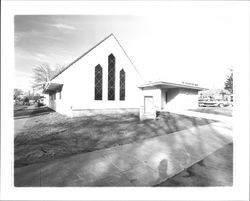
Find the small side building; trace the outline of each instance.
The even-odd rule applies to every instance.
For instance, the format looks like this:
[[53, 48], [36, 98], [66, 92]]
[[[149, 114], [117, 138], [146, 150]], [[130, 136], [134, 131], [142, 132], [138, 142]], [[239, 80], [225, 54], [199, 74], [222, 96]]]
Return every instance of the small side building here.
[[142, 90], [143, 96], [143, 101], [141, 109], [141, 115], [148, 117], [153, 116], [156, 111], [171, 111], [173, 112], [179, 110], [184, 110], [196, 108], [198, 107], [198, 92], [206, 89], [197, 86], [199, 85], [190, 83], [190, 84], [183, 83], [179, 84], [180, 83], [175, 83], [159, 81], [160, 82], [151, 82], [138, 86]]

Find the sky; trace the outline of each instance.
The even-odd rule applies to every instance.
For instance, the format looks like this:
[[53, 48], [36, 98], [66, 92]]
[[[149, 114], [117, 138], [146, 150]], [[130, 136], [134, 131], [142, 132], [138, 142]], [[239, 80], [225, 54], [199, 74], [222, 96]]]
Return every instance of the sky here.
[[162, 15], [80, 15], [16, 15], [14, 20], [15, 26], [15, 88], [20, 88], [27, 91], [31, 86], [32, 80], [32, 70], [35, 66], [44, 63], [48, 63], [53, 69], [58, 65], [65, 66], [110, 34], [113, 33], [117, 38], [143, 77], [147, 81], [168, 81], [179, 82], [183, 81], [197, 83], [202, 87], [213, 88], [223, 88], [227, 76], [230, 72], [229, 68], [234, 67], [234, 42], [237, 37], [234, 31], [233, 16], [227, 13], [220, 12], [215, 14], [212, 12], [191, 12], [181, 13], [170, 11], [166, 14]]

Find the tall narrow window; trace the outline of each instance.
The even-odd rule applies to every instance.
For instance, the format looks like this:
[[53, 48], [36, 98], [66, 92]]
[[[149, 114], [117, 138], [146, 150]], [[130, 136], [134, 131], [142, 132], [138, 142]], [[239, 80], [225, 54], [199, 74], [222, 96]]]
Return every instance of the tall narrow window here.
[[120, 72], [120, 100], [125, 100], [125, 71], [122, 69]]
[[98, 64], [95, 68], [95, 100], [102, 100], [102, 67]]
[[115, 100], [115, 58], [113, 54], [110, 54], [108, 57], [108, 100]]

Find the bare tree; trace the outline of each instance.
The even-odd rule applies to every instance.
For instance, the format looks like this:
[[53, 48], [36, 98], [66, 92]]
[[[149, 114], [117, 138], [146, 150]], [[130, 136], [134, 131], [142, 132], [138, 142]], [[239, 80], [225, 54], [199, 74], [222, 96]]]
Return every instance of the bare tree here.
[[52, 71], [51, 75], [52, 77], [50, 78], [52, 78], [59, 73], [64, 70], [64, 66], [58, 65], [54, 68], [56, 69]]
[[33, 81], [33, 87], [41, 88], [43, 84], [49, 81], [57, 74], [62, 71], [64, 67], [59, 65], [57, 66], [55, 70], [52, 70], [49, 64], [45, 63], [38, 65], [34, 67], [33, 72], [33, 77], [32, 75]]
[[40, 84], [46, 82], [47, 82], [51, 79], [52, 75], [52, 71], [49, 65], [44, 63], [45, 64], [42, 64], [38, 65], [33, 68], [33, 78], [32, 76], [34, 84]]
[[14, 89], [14, 100], [20, 99], [21, 95], [23, 95], [23, 91], [20, 89]]

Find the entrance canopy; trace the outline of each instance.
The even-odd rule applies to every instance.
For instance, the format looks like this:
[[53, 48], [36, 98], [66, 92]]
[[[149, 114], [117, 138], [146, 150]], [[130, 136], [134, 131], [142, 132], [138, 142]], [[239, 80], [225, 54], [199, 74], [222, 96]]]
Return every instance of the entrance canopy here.
[[43, 91], [44, 94], [48, 94], [52, 93], [59, 92], [62, 90], [63, 84], [55, 83], [47, 82], [49, 83], [46, 83], [44, 88]]
[[181, 88], [192, 89], [200, 91], [207, 90], [206, 88], [198, 87], [197, 85], [185, 84], [173, 83], [160, 81], [158, 82], [149, 82], [145, 84], [138, 86], [138, 87], [142, 89], [145, 88], [162, 88], [166, 89], [171, 88]]

